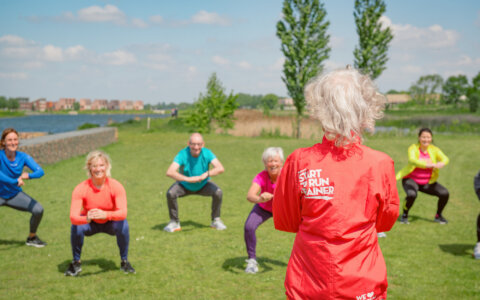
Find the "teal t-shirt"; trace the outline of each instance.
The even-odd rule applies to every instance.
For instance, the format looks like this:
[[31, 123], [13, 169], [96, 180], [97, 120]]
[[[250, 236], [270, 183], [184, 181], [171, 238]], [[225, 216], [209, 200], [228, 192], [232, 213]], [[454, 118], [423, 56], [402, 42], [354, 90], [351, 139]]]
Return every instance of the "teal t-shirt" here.
[[[198, 176], [206, 172], [209, 168], [210, 162], [216, 158], [212, 151], [206, 148], [202, 148], [199, 156], [194, 158], [191, 154], [188, 146], [178, 153], [174, 159], [174, 161], [180, 165], [180, 173], [188, 177], [194, 176]], [[208, 181], [209, 177], [204, 180], [200, 182], [194, 183], [189, 183], [184, 181], [180, 181], [180, 184], [188, 190], [193, 191], [197, 191], [204, 187]]]

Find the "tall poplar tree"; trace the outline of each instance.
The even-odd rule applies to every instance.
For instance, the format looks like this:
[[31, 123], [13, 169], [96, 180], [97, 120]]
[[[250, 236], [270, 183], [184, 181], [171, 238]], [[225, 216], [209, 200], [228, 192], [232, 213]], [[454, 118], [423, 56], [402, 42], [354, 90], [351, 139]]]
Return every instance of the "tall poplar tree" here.
[[379, 20], [386, 10], [386, 3], [382, 0], [355, 0], [355, 4], [354, 17], [359, 38], [359, 45], [355, 47], [354, 53], [354, 66], [365, 74], [368, 74], [373, 80], [379, 77], [382, 72], [386, 69], [386, 63], [388, 60], [387, 52], [390, 41], [393, 39], [393, 35], [389, 27], [383, 28]]
[[296, 133], [296, 137], [300, 138], [300, 124], [305, 108], [304, 87], [310, 79], [323, 70], [323, 61], [328, 59], [330, 50], [328, 45], [330, 36], [327, 33], [327, 29], [330, 23], [325, 20], [326, 12], [324, 5], [317, 0], [284, 0], [282, 9], [283, 17], [277, 24], [277, 36], [281, 41], [281, 50], [285, 57], [282, 80], [286, 85], [289, 96], [293, 99], [297, 112]]

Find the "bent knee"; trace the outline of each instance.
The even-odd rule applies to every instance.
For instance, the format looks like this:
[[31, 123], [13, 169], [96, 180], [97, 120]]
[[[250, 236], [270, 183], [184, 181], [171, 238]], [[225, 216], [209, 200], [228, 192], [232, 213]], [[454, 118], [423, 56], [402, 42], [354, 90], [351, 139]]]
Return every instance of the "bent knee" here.
[[44, 210], [43, 206], [39, 203], [37, 202], [34, 207], [33, 207], [31, 211], [33, 215], [43, 215]]
[[406, 197], [410, 199], [415, 199], [417, 196], [417, 192], [412, 190], [410, 190], [406, 192]]
[[215, 197], [222, 198], [223, 194], [223, 192], [219, 187], [215, 192], [215, 194], [214, 192]]

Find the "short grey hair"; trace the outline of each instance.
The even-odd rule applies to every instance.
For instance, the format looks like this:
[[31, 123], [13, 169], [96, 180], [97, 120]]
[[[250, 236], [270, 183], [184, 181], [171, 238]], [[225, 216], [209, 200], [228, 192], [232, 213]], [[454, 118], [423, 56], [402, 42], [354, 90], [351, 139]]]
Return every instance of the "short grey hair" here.
[[91, 169], [93, 164], [99, 159], [103, 159], [106, 165], [106, 176], [110, 177], [111, 175], [111, 168], [112, 166], [110, 158], [105, 152], [98, 150], [94, 150], [89, 153], [86, 158], [85, 169], [87, 170], [87, 174], [90, 178], [91, 176]]
[[305, 97], [311, 116], [319, 120], [325, 133], [326, 138], [334, 141], [337, 147], [347, 146], [362, 138], [363, 133], [367, 128], [370, 132], [374, 132], [375, 120], [383, 117], [383, 111], [386, 100], [384, 96], [378, 92], [376, 87], [372, 80], [367, 76], [352, 68], [348, 65], [347, 68], [333, 71], [324, 75], [320, 75], [312, 79], [305, 88]]
[[262, 160], [265, 164], [268, 160], [268, 159], [272, 158], [276, 156], [279, 156], [282, 162], [284, 162], [284, 158], [283, 149], [280, 147], [270, 147], [265, 149], [262, 155]]

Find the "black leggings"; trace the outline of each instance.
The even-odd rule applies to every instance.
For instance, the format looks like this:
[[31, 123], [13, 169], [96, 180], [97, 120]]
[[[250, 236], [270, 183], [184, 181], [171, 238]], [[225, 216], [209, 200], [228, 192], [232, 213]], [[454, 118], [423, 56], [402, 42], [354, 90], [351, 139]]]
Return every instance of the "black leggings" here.
[[409, 209], [412, 207], [417, 196], [418, 191], [431, 195], [437, 196], [439, 198], [437, 208], [437, 214], [441, 215], [442, 212], [448, 201], [449, 197], [449, 193], [447, 189], [443, 186], [437, 182], [430, 184], [420, 185], [416, 183], [413, 179], [409, 178], [405, 178], [401, 181], [406, 194], [406, 203], [404, 207], [404, 213], [408, 214]]

